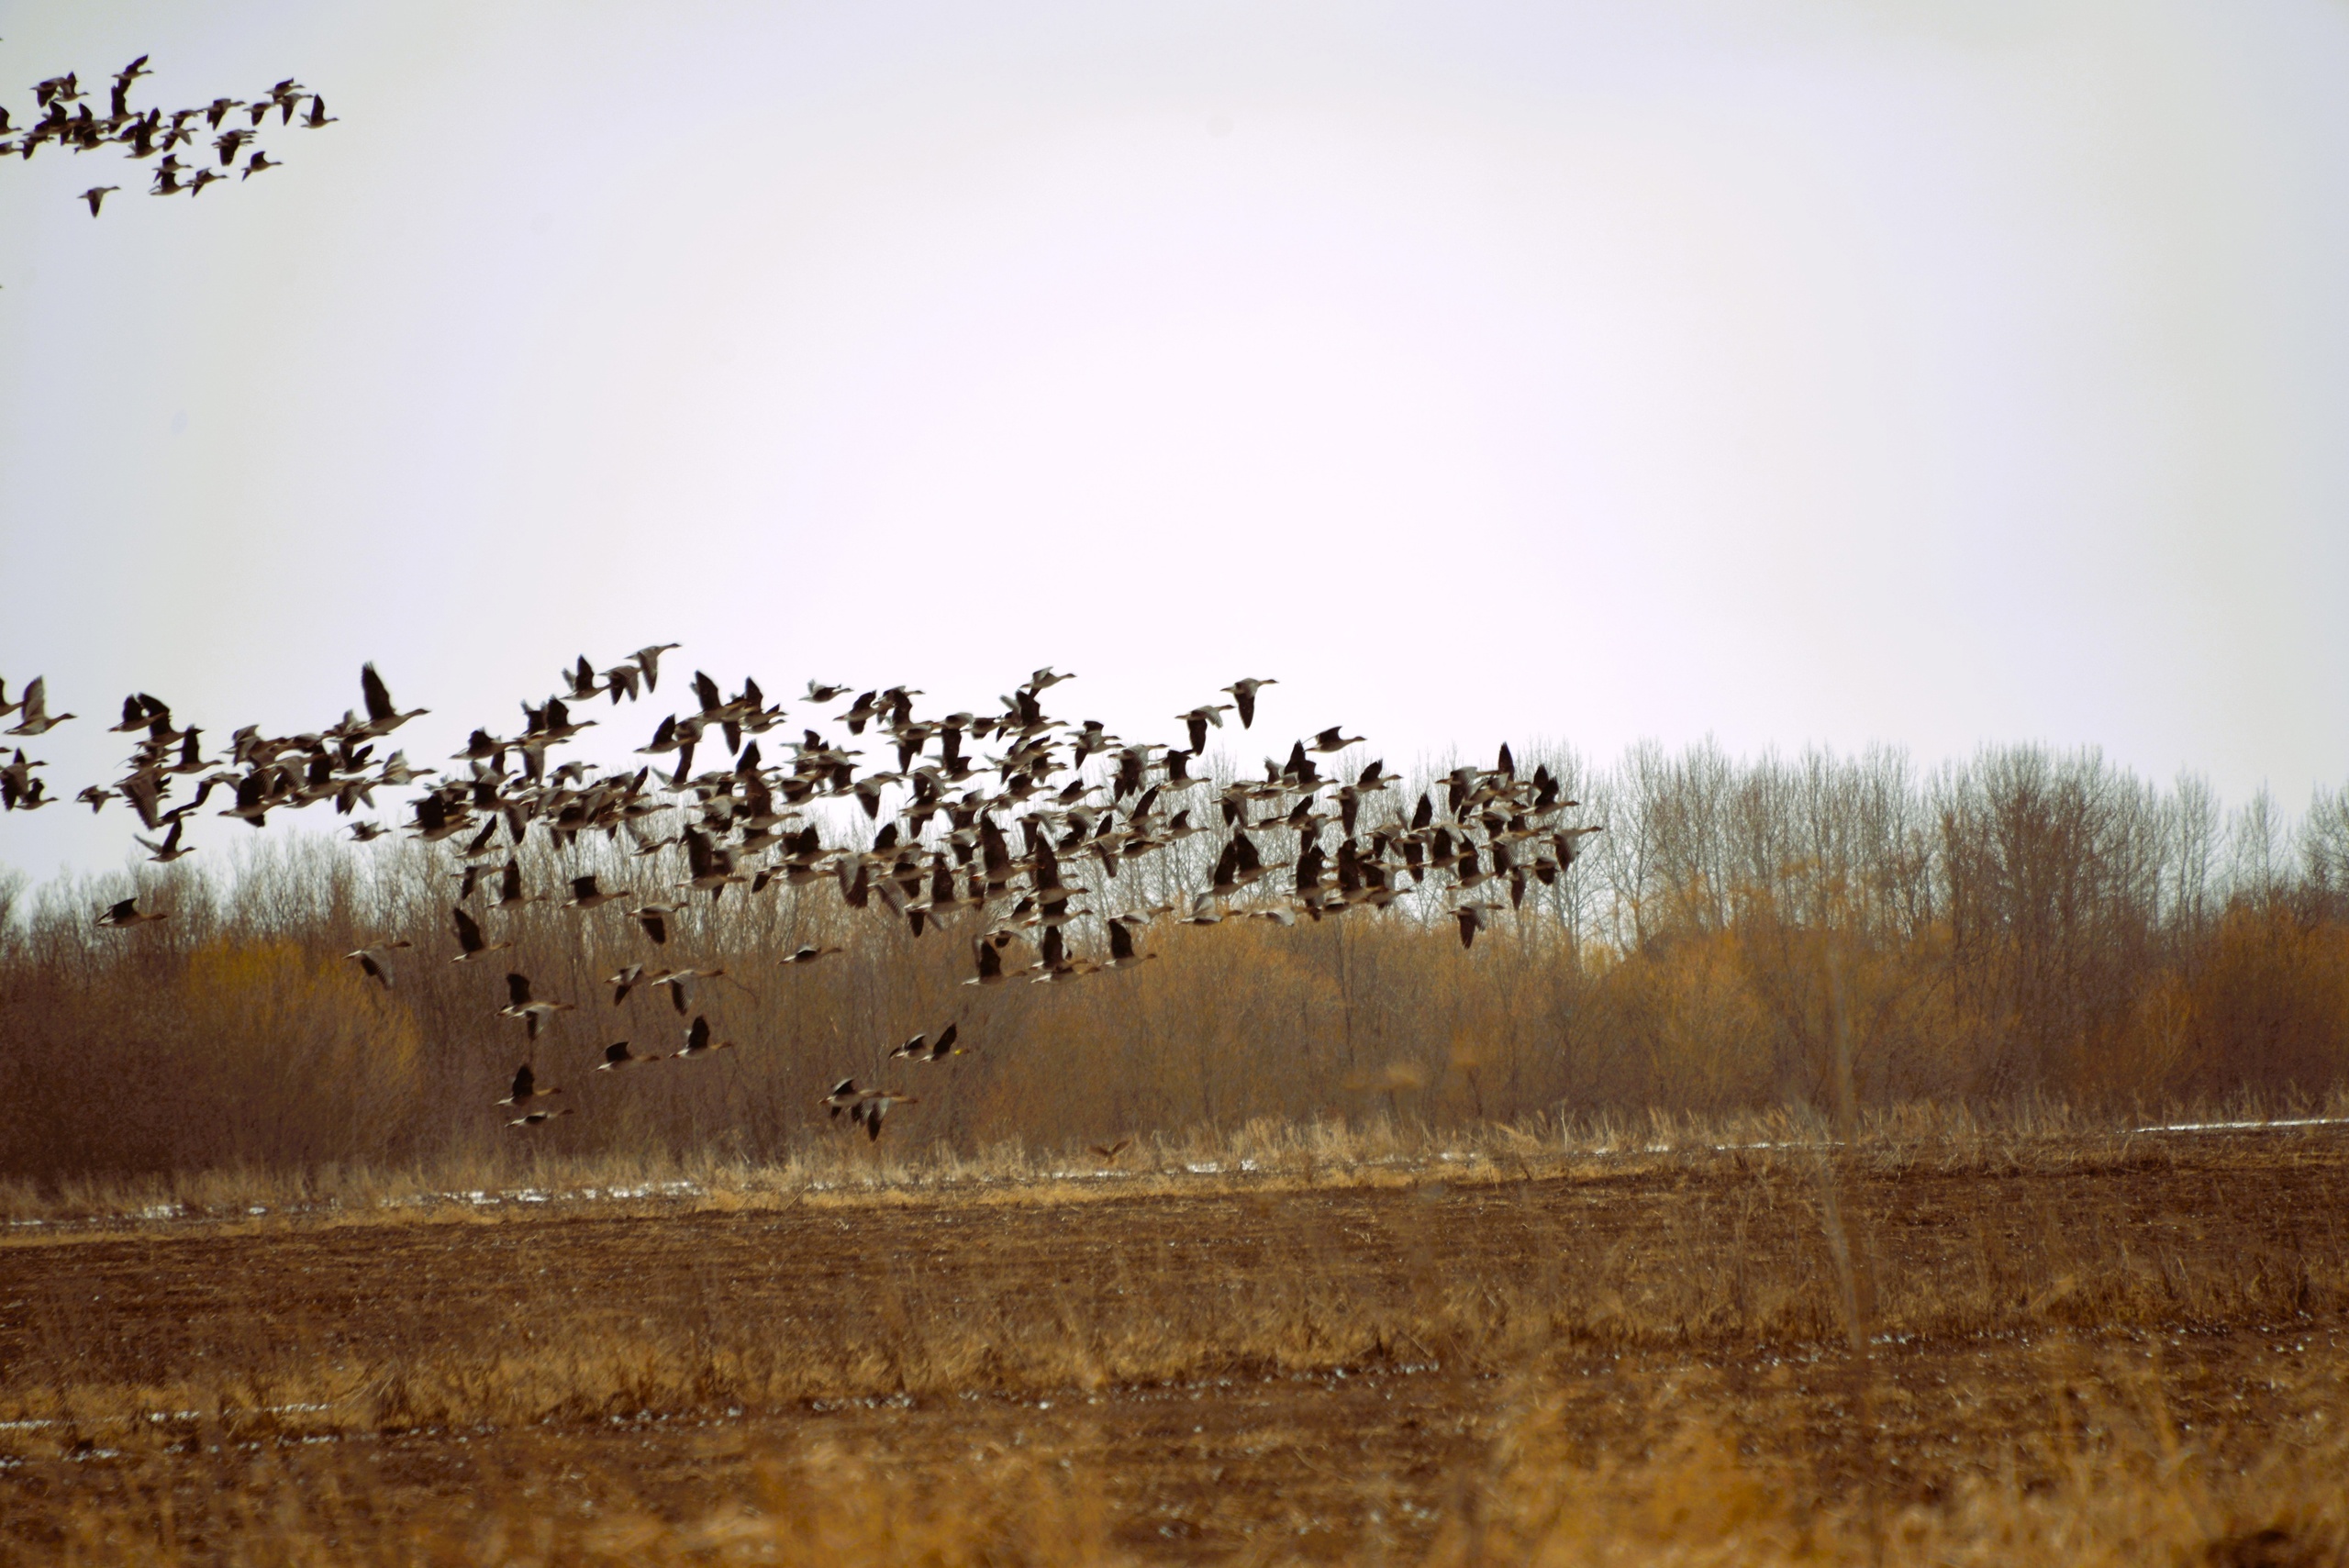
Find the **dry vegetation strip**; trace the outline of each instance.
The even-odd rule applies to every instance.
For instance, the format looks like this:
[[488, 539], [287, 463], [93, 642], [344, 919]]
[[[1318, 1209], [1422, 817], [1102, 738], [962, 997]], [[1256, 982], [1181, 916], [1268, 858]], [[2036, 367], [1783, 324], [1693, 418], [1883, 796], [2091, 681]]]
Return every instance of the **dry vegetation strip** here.
[[[1744, 1543], [1743, 1557], [1871, 1551], [2022, 1561], [2035, 1508], [2077, 1530], [2167, 1529], [2188, 1552], [2270, 1529], [2298, 1551], [2342, 1551], [2337, 1473], [2349, 1403], [2349, 1140], [2321, 1130], [2290, 1138], [2143, 1140], [2099, 1159], [1950, 1168], [1880, 1159], [1835, 1177], [1811, 1154], [1668, 1160], [1620, 1174], [1154, 1195], [1078, 1204], [914, 1201], [854, 1208], [755, 1207], [648, 1218], [564, 1216], [430, 1225], [192, 1229], [0, 1248], [1, 1418], [0, 1520], [0, 1549], [17, 1561], [170, 1554], [264, 1562], [862, 1554], [877, 1561], [1497, 1554], [1636, 1559]], [[1831, 1201], [1857, 1261], [1847, 1293], [1820, 1222]], [[1874, 1343], [1855, 1359], [1846, 1331], [1855, 1305]]]
[[[1561, 752], [1548, 760], [1591, 819], [1609, 823], [1566, 875], [1528, 888], [1465, 952], [1434, 891], [1286, 929], [1257, 920], [1151, 927], [1141, 967], [1047, 985], [965, 986], [982, 919], [964, 910], [918, 940], [880, 906], [849, 907], [831, 880], [685, 898], [658, 947], [616, 906], [582, 917], [558, 901], [475, 910], [503, 951], [495, 962], [451, 964], [454, 848], [403, 838], [354, 853], [328, 842], [262, 838], [232, 880], [200, 856], [125, 878], [27, 889], [0, 867], [0, 1183], [191, 1177], [206, 1172], [612, 1156], [780, 1163], [809, 1155], [835, 1129], [816, 1103], [842, 1076], [917, 1091], [887, 1139], [972, 1154], [1010, 1140], [1039, 1150], [1337, 1118], [1459, 1128], [1576, 1112], [1720, 1116], [1794, 1103], [1883, 1106], [1924, 1100], [1995, 1110], [2037, 1096], [2097, 1109], [2257, 1095], [2313, 1097], [2349, 1082], [2349, 791], [2322, 795], [2290, 839], [2264, 802], [2229, 821], [2205, 789], [2156, 790], [2096, 759], [2010, 749], [1927, 778], [1895, 756], [1734, 762], [1706, 747], [1675, 758], [1643, 748], [1605, 772]], [[592, 872], [612, 887], [673, 890], [688, 867], [591, 834], [560, 851], [539, 834], [519, 849], [518, 867], [538, 893]], [[1182, 840], [1097, 888], [1096, 911], [1189, 906], [1211, 880], [1220, 829]], [[612, 1040], [665, 1053], [700, 1012], [737, 1052], [624, 1076], [593, 1070]], [[577, 1113], [518, 1135], [495, 1105], [526, 1057]], [[635, 963], [727, 970], [673, 1012], [674, 990], [638, 984], [620, 1003], [606, 978]], [[509, 966], [548, 997], [575, 1004], [533, 1043], [503, 1008]], [[885, 1052], [952, 1019], [972, 1053], [917, 1068]], [[95, 928], [92, 911], [135, 890], [173, 917], [130, 932]], [[344, 954], [395, 940], [384, 990]], [[863, 843], [874, 828], [846, 806], [829, 837]], [[808, 966], [777, 962], [807, 943], [847, 950]]]

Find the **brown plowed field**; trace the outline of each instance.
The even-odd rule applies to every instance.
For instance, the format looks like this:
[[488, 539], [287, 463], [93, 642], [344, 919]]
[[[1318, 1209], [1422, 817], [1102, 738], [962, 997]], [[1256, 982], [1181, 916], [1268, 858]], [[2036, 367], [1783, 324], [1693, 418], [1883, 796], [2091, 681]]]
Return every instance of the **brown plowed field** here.
[[2064, 1443], [2142, 1418], [2213, 1452], [2259, 1450], [2282, 1425], [2337, 1411], [2349, 1347], [2349, 1138], [2322, 1133], [2145, 1139], [2104, 1154], [1878, 1158], [1837, 1174], [1809, 1155], [1701, 1156], [1560, 1173], [1042, 1201], [790, 1199], [723, 1212], [532, 1212], [485, 1221], [184, 1224], [0, 1244], [0, 1540], [9, 1559], [34, 1561], [137, 1518], [202, 1559], [255, 1523], [222, 1500], [244, 1487], [358, 1552], [396, 1522], [460, 1541], [523, 1498], [549, 1521], [632, 1513], [676, 1523], [771, 1502], [776, 1469], [834, 1461], [941, 1496], [1016, 1460], [1119, 1551], [1149, 1559], [1423, 1556], [1532, 1419], [1578, 1461], [1635, 1459], [1694, 1423], [1838, 1498], [1932, 1506], [1972, 1480], [2060, 1466]]

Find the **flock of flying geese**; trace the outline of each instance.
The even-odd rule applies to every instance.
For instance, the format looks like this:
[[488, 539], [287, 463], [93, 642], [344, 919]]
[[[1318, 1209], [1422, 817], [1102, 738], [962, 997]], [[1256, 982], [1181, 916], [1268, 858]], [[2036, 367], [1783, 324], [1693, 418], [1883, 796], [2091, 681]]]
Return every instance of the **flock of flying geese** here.
[[[186, 856], [187, 820], [207, 805], [258, 829], [271, 814], [328, 804], [340, 816], [375, 807], [374, 792], [417, 786], [404, 831], [452, 852], [454, 962], [474, 962], [512, 948], [484, 927], [485, 913], [557, 901], [578, 917], [618, 904], [657, 958], [691, 900], [832, 885], [846, 909], [904, 924], [913, 939], [952, 921], [969, 931], [974, 987], [1070, 982], [1152, 962], [1146, 934], [1161, 919], [1203, 927], [1252, 917], [1286, 925], [1385, 908], [1415, 889], [1442, 902], [1465, 949], [1503, 906], [1521, 906], [1531, 884], [1555, 884], [1595, 827], [1565, 824], [1574, 802], [1544, 766], [1521, 776], [1506, 744], [1492, 769], [1459, 766], [1406, 807], [1381, 762], [1338, 769], [1330, 760], [1363, 743], [1332, 726], [1264, 762], [1264, 774], [1219, 784], [1195, 769], [1226, 713], [1251, 728], [1266, 680], [1242, 679], [1176, 717], [1187, 746], [1122, 740], [1097, 721], [1065, 722], [1044, 712], [1043, 694], [1069, 677], [1040, 668], [993, 712], [916, 717], [917, 690], [808, 684], [798, 739], [779, 740], [785, 711], [749, 679], [733, 695], [696, 671], [693, 707], [661, 719], [632, 770], [549, 758], [597, 722], [573, 714], [601, 695], [616, 706], [654, 693], [664, 643], [599, 671], [583, 657], [507, 738], [476, 728], [447, 770], [417, 767], [378, 745], [424, 709], [400, 710], [372, 663], [361, 671], [362, 707], [315, 731], [273, 738], [248, 724], [207, 758], [201, 728], [175, 726], [170, 706], [143, 692], [126, 698], [114, 732], [138, 737], [124, 776], [74, 796], [95, 812], [119, 798], [148, 830], [136, 840], [157, 863]], [[685, 877], [654, 895], [607, 886], [593, 871], [571, 876], [567, 899], [528, 893], [517, 852], [535, 830], [568, 854], [584, 834], [627, 844], [641, 861], [682, 848]], [[666, 988], [677, 1016], [693, 1015], [672, 1061], [693, 1062], [733, 1049], [691, 1005], [696, 985], [726, 971], [635, 963], [608, 977], [617, 1006], [637, 987]], [[1201, 834], [1222, 838], [1217, 858], [1190, 860], [1192, 894], [1180, 905], [1119, 897], [1120, 877]], [[889, 1109], [913, 1096], [845, 1078], [819, 1104], [876, 1140]], [[6, 736], [34, 738], [75, 716], [48, 713], [45, 682], [36, 678], [13, 703], [0, 680], [0, 720], [18, 718]], [[521, 973], [507, 973], [505, 1017], [523, 1023], [529, 1044], [572, 1003], [540, 996]], [[525, 1128], [563, 1114], [526, 1061], [499, 1105]], [[22, 749], [0, 769], [0, 798], [13, 811], [52, 802]], [[933, 1064], [971, 1051], [955, 1022], [897, 1046], [888, 1060]], [[348, 954], [367, 977], [388, 990], [404, 940], [384, 940]], [[166, 918], [131, 897], [103, 910], [96, 924], [118, 930]], [[610, 1044], [596, 1071], [618, 1073], [665, 1059]], [[870, 834], [824, 833], [827, 803], [861, 811]], [[807, 944], [779, 961], [804, 966], [843, 950]], [[362, 819], [349, 829], [362, 843], [395, 830]], [[1085, 954], [1072, 938], [1090, 929], [1101, 945]], [[763, 741], [789, 760], [767, 764]]]
[[[75, 72], [45, 79], [35, 85], [38, 117], [24, 126], [14, 125], [6, 106], [0, 106], [0, 157], [14, 153], [29, 161], [43, 146], [53, 145], [82, 153], [118, 146], [134, 161], [157, 160], [149, 194], [199, 195], [209, 185], [284, 166], [258, 145], [258, 138], [273, 113], [280, 125], [316, 129], [339, 122], [327, 113], [323, 98], [289, 76], [250, 100], [222, 96], [193, 108], [133, 110], [128, 102], [133, 83], [150, 72], [143, 54], [114, 75], [106, 114], [96, 113]], [[97, 217], [106, 196], [121, 189], [116, 185], [95, 185], [77, 195]], [[180, 149], [187, 150], [190, 162], [181, 162]]]

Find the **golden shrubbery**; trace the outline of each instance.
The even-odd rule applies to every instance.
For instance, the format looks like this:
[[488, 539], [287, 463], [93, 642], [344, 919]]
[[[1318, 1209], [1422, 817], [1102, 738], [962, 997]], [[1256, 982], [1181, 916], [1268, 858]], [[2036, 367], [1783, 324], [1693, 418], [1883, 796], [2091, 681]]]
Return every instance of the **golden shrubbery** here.
[[[1069, 1149], [1133, 1132], [1383, 1117], [1399, 1129], [1645, 1108], [1712, 1115], [1781, 1105], [2007, 1104], [2046, 1096], [2106, 1106], [2324, 1094], [2349, 1072], [2349, 806], [2321, 800], [2292, 858], [2241, 852], [2204, 793], [2159, 794], [2089, 758], [2006, 751], [1924, 780], [1888, 756], [1735, 764], [1703, 748], [1678, 759], [1642, 750], [1600, 777], [1569, 756], [1549, 762], [1607, 828], [1553, 888], [1532, 884], [1513, 913], [1502, 883], [1478, 892], [1500, 912], [1465, 953], [1441, 906], [1363, 910], [1291, 929], [1236, 917], [1208, 929], [1161, 922], [1136, 968], [1051, 984], [969, 988], [971, 916], [917, 940], [882, 909], [847, 910], [830, 883], [696, 901], [655, 950], [617, 909], [583, 917], [548, 902], [487, 918], [511, 953], [451, 965], [447, 851], [403, 841], [360, 853], [314, 840], [264, 850], [217, 883], [182, 862], [143, 883], [172, 919], [128, 934], [93, 929], [88, 915], [115, 883], [55, 884], [0, 928], [0, 1177], [54, 1181], [79, 1173], [477, 1158], [519, 1145], [490, 1107], [520, 1059], [566, 1087], [577, 1114], [533, 1133], [535, 1150], [783, 1158], [831, 1130], [814, 1101], [839, 1076], [902, 1081], [922, 1102], [889, 1124], [891, 1139]], [[666, 1052], [687, 1021], [649, 988], [614, 1009], [602, 977], [637, 961], [726, 968], [693, 998], [738, 1053], [607, 1083], [589, 1070], [612, 1038]], [[645, 891], [673, 884], [678, 868], [593, 840], [562, 852], [536, 840], [521, 855], [529, 884], [545, 893], [582, 870]], [[1217, 850], [1208, 833], [1097, 891], [1101, 908], [1187, 900]], [[534, 1047], [498, 1012], [507, 960], [546, 995], [576, 1003]], [[884, 1068], [889, 1046], [955, 1018], [972, 1052], [938, 1066]], [[388, 993], [364, 982], [344, 951], [390, 938], [409, 940]], [[774, 962], [803, 942], [839, 942], [850, 951], [807, 967]]]

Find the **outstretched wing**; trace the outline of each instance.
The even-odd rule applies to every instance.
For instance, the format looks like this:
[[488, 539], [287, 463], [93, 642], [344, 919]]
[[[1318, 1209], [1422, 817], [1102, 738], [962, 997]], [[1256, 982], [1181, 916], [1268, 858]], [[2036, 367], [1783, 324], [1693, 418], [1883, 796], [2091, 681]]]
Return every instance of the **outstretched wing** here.
[[371, 662], [362, 665], [362, 679], [363, 697], [371, 721], [379, 721], [395, 717], [396, 712], [385, 685]]

